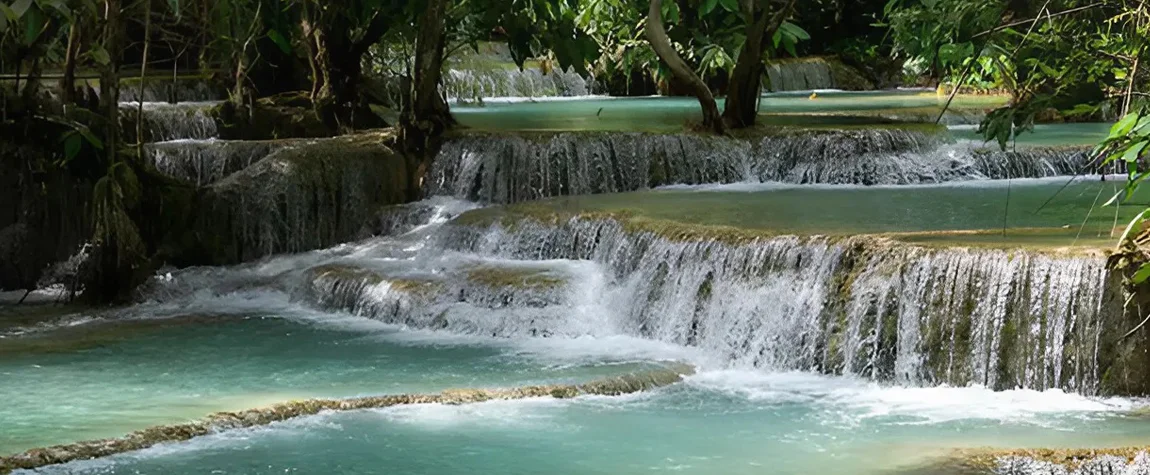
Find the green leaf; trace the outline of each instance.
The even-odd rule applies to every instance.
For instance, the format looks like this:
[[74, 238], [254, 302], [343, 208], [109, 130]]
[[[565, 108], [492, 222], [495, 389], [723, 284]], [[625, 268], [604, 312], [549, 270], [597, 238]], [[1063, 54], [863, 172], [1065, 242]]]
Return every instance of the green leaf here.
[[810, 40], [811, 38], [808, 32], [807, 32], [802, 28], [795, 24], [788, 21], [783, 21], [780, 25], [779, 29], [784, 31], [788, 34], [792, 35], [796, 40], [801, 41]]
[[25, 12], [24, 16], [25, 32], [24, 37], [25, 45], [33, 45], [39, 37], [44, 28], [47, 18], [43, 13], [38, 6], [33, 5]]
[[77, 156], [80, 152], [82, 147], [82, 139], [80, 135], [74, 131], [65, 134], [63, 141], [64, 141], [64, 146], [65, 156], [67, 160], [71, 160]]
[[32, 0], [17, 0], [12, 3], [10, 9], [12, 13], [9, 19], [15, 22], [21, 18], [29, 9], [33, 4]]
[[1122, 157], [1122, 160], [1128, 163], [1133, 163], [1137, 161], [1142, 152], [1150, 142], [1143, 140], [1128, 147]]
[[268, 29], [268, 38], [272, 41], [279, 47], [282, 52], [291, 54], [292, 50], [291, 44], [278, 30], [272, 29]]
[[1150, 263], [1143, 263], [1141, 267], [1136, 271], [1132, 278], [1133, 283], [1140, 284], [1146, 281], [1150, 276]]
[[1141, 224], [1145, 217], [1148, 212], [1150, 212], [1150, 209], [1145, 209], [1137, 215], [1129, 222], [1119, 239], [1118, 243], [1120, 245], [1127, 240], [1134, 228]]
[[738, 0], [719, 0], [719, 4], [723, 7], [723, 9], [729, 12], [738, 12], [739, 9], [738, 4]]
[[699, 9], [700, 16], [705, 16], [710, 13], [715, 9], [718, 4], [718, 0], [704, 0]]
[[1110, 130], [1109, 136], [1112, 138], [1119, 137], [1123, 137], [1127, 135], [1137, 122], [1139, 118], [1137, 114], [1132, 113], [1124, 117], [1115, 124], [1114, 124]]
[[101, 66], [106, 65], [110, 63], [111, 59], [108, 53], [102, 46], [93, 44], [89, 52], [89, 55], [94, 62]]
[[85, 126], [80, 126], [82, 127], [77, 128], [77, 132], [92, 145], [95, 149], [103, 149], [104, 145], [101, 139], [91, 132], [89, 128]]

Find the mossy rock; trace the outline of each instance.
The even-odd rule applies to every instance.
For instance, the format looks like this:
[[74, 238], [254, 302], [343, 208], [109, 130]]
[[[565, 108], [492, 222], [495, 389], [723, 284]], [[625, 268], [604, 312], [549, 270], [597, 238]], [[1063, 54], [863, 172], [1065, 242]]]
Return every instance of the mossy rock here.
[[197, 263], [219, 265], [240, 262], [278, 253], [308, 251], [359, 238], [376, 209], [384, 205], [404, 203], [410, 194], [405, 158], [393, 149], [394, 133], [384, 130], [326, 139], [318, 139], [276, 151], [258, 162], [206, 188], [200, 204], [192, 212], [192, 235], [180, 241], [197, 243], [195, 247], [178, 249]]
[[541, 269], [506, 267], [499, 267], [487, 265], [483, 265], [470, 268], [465, 271], [468, 281], [472, 283], [495, 289], [504, 288], [509, 288], [529, 290], [548, 290], [560, 287], [567, 283], [566, 279], [557, 277], [551, 272], [545, 269]]

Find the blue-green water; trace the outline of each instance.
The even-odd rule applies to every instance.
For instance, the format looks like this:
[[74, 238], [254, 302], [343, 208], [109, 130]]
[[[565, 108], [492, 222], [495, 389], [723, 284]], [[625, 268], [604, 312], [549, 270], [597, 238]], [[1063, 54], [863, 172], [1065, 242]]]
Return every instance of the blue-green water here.
[[1033, 244], [1110, 246], [1127, 222], [1150, 204], [1150, 190], [1143, 189], [1118, 205], [1104, 206], [1108, 200], [1123, 189], [1121, 178], [1111, 177], [1106, 181], [1092, 177], [1073, 180], [1066, 178], [973, 181], [936, 185], [906, 186], [869, 186], [753, 184], [677, 187], [628, 193], [555, 198], [525, 205], [530, 208], [544, 207], [565, 212], [601, 211], [624, 212], [634, 216], [709, 226], [727, 226], [758, 230], [774, 234], [833, 235], [966, 231], [992, 231], [986, 235], [914, 236], [916, 240], [943, 240], [953, 243]]
[[1056, 392], [1039, 393], [1024, 391], [994, 393], [981, 389], [883, 387], [864, 382], [799, 374], [720, 371], [695, 376], [678, 386], [636, 396], [494, 402], [460, 406], [426, 405], [322, 415], [255, 429], [232, 432], [100, 460], [44, 469], [41, 473], [160, 473], [171, 474], [218, 473], [270, 474], [275, 473], [423, 474], [482, 473], [534, 474], [539, 473], [601, 474], [679, 473], [869, 474], [918, 465], [953, 448], [991, 444], [1056, 446], [1124, 444], [1150, 436], [1150, 427], [1144, 421], [1110, 412], [1126, 404], [1120, 401], [1092, 401]]
[[[590, 97], [533, 101], [489, 101], [481, 105], [457, 104], [452, 107], [453, 116], [465, 127], [493, 130], [531, 130], [535, 131], [586, 130], [677, 131], [701, 119], [700, 106], [693, 97], [654, 97], [620, 98]], [[803, 115], [799, 122], [814, 122], [837, 123], [835, 118], [812, 118], [806, 114], [844, 114], [883, 111], [888, 115], [903, 110], [925, 110], [938, 112], [946, 99], [932, 92], [910, 91], [877, 91], [873, 92], [821, 92], [814, 99], [808, 94], [781, 93], [764, 95], [760, 102], [760, 114], [762, 122], [782, 121], [792, 124], [797, 120], [792, 115]], [[959, 97], [951, 106], [957, 109], [989, 109], [1001, 104], [1003, 99], [995, 96]]]
[[[1063, 124], [1036, 124], [1033, 131], [1023, 132], [1017, 135], [1014, 140], [1008, 142], [1008, 149], [1016, 147], [1044, 146], [1095, 145], [1107, 137], [1112, 124], [1106, 123], [1067, 123]], [[955, 126], [950, 128], [952, 133], [958, 140], [967, 140], [979, 143], [984, 143], [983, 137], [978, 134], [976, 126]], [[998, 147], [998, 143], [986, 143], [987, 146]]]
[[[160, 319], [97, 321], [56, 330], [0, 339], [0, 422], [0, 455], [42, 446], [115, 436], [154, 425], [175, 423], [204, 416], [212, 412], [259, 407], [282, 401], [315, 397], [335, 398], [383, 394], [436, 392], [448, 388], [499, 387], [562, 381], [581, 381], [630, 369], [613, 363], [609, 354], [601, 360], [574, 362], [517, 356], [510, 348], [464, 341], [429, 340], [366, 319], [307, 311], [263, 294], [220, 298], [208, 306], [218, 311], [232, 306], [232, 313], [178, 315]], [[265, 305], [276, 310], [254, 310]]]

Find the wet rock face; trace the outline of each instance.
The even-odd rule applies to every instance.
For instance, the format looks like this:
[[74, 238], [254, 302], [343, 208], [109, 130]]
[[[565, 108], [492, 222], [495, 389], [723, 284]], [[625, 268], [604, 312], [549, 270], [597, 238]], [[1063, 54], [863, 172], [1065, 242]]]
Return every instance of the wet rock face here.
[[91, 234], [88, 219], [92, 183], [71, 174], [69, 170], [52, 167], [42, 170], [34, 170], [28, 164], [39, 163], [51, 155], [47, 152], [24, 146], [18, 147], [5, 140], [0, 140], [0, 290], [17, 290], [34, 289], [46, 269], [74, 254]]
[[301, 145], [305, 142], [294, 140], [266, 141], [225, 141], [213, 140], [179, 140], [146, 144], [144, 148], [145, 156], [160, 173], [202, 186], [210, 185], [261, 160], [272, 153], [284, 148]]
[[403, 158], [386, 146], [380, 133], [326, 139], [319, 139], [281, 149], [252, 165], [208, 187], [194, 219], [200, 263], [222, 264], [240, 262], [278, 253], [299, 252], [326, 247], [357, 238], [376, 210], [384, 205], [404, 202], [407, 195], [407, 175]]
[[765, 83], [769, 91], [794, 91], [820, 89], [870, 90], [875, 88], [873, 83], [852, 67], [845, 64], [836, 58], [830, 57], [811, 57], [782, 60], [769, 63], [766, 68], [766, 79]]

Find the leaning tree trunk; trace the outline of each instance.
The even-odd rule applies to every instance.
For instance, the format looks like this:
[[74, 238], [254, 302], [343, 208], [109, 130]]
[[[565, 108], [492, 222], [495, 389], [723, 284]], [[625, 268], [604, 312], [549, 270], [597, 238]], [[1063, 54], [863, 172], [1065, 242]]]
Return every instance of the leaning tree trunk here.
[[765, 11], [761, 11], [752, 3], [744, 14], [747, 19], [746, 33], [747, 37], [729, 81], [723, 117], [726, 126], [733, 128], [751, 127], [755, 124], [757, 113], [757, 106], [760, 101], [762, 78], [764, 72], [763, 51], [769, 41], [794, 6], [796, 0], [791, 0], [773, 15]]
[[438, 140], [445, 129], [454, 123], [445, 100], [440, 94], [438, 87], [441, 79], [445, 45], [445, 20], [447, 0], [428, 0], [426, 8], [419, 22], [418, 36], [416, 40], [413, 79], [410, 91], [410, 100], [405, 103], [405, 110], [401, 116], [401, 139], [407, 162], [409, 177], [409, 199], [418, 199], [421, 192], [423, 180], [437, 151]]
[[63, 77], [61, 81], [61, 99], [64, 104], [71, 104], [75, 102], [75, 74], [77, 58], [81, 47], [81, 30], [80, 21], [84, 21], [81, 16], [77, 16], [72, 23], [70, 27], [64, 65]]
[[649, 12], [646, 23], [647, 36], [652, 48], [663, 63], [668, 66], [675, 78], [684, 84], [688, 85], [698, 99], [702, 109], [704, 126], [720, 134], [724, 134], [724, 126], [720, 116], [714, 96], [707, 85], [681, 57], [676, 52], [664, 27], [661, 12], [662, 0], [651, 0]]
[[104, 140], [104, 149], [107, 154], [107, 159], [109, 164], [116, 162], [120, 136], [119, 109], [119, 71], [123, 26], [120, 18], [121, 0], [105, 0], [106, 13], [105, 22], [103, 26], [103, 47], [109, 54], [110, 59], [107, 64], [101, 67], [100, 78], [100, 105], [106, 120], [106, 130]]

